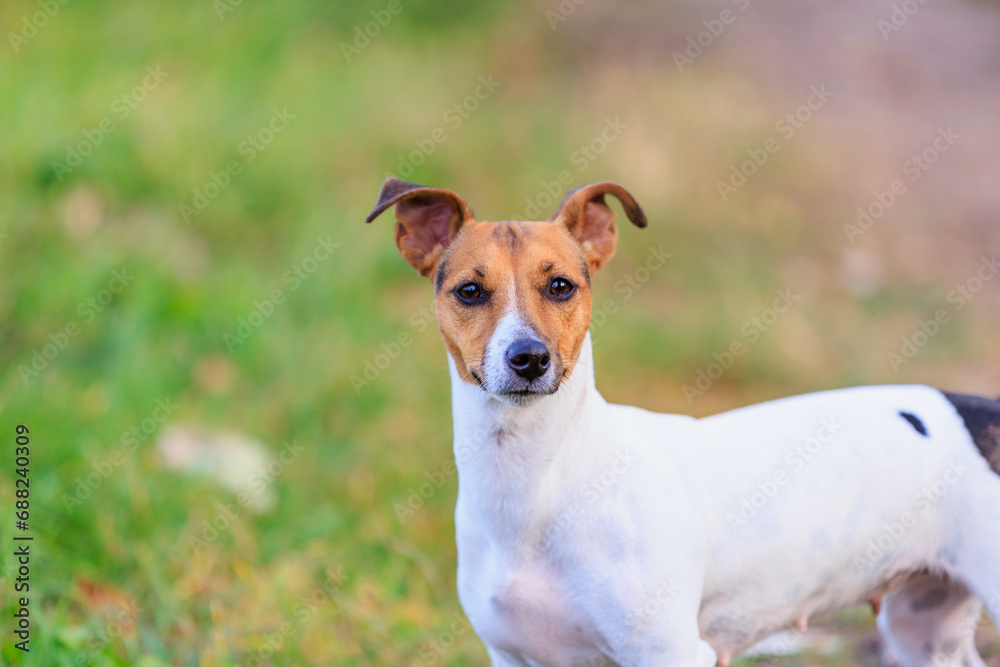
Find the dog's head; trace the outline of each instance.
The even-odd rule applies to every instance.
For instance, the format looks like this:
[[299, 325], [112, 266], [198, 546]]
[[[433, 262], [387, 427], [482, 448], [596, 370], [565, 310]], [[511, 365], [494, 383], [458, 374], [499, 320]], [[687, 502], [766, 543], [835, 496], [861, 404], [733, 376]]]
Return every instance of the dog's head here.
[[463, 199], [451, 190], [424, 187], [390, 178], [383, 183], [376, 207], [366, 220], [370, 222], [391, 206], [395, 206], [396, 226], [395, 239], [400, 255], [423, 275], [433, 279], [439, 327], [446, 346], [465, 382], [476, 385], [497, 399], [512, 405], [526, 405], [554, 392], [571, 375], [589, 327], [592, 306], [591, 275], [613, 256], [617, 240], [615, 216], [604, 200], [609, 193], [620, 200], [629, 219], [640, 228], [647, 225], [645, 214], [628, 191], [613, 182], [595, 183], [567, 192], [558, 211], [546, 222], [477, 222]]

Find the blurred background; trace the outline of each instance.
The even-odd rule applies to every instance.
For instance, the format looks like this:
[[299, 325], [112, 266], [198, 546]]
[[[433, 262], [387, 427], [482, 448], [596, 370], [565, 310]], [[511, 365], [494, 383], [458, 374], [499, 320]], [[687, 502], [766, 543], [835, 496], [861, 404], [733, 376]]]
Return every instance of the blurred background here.
[[[385, 175], [456, 190], [482, 219], [545, 219], [566, 189], [602, 179], [629, 187], [650, 216], [647, 230], [623, 225], [618, 255], [595, 281], [594, 337], [599, 388], [609, 400], [699, 416], [774, 397], [853, 384], [918, 382], [971, 393], [1000, 394], [1000, 282], [996, 278], [1000, 203], [1000, 6], [981, 0], [602, 2], [598, 0], [320, 2], [6, 0], [0, 7], [0, 378], [1, 508], [14, 507], [14, 425], [31, 429], [32, 651], [26, 660], [4, 621], [0, 662], [39, 665], [483, 665], [487, 658], [456, 601], [449, 382], [429, 285], [395, 254], [391, 217], [363, 224]], [[867, 608], [834, 617], [800, 655], [764, 660], [783, 665], [878, 665], [881, 652]], [[0, 616], [12, 617], [15, 564], [7, 547], [0, 556]], [[1000, 646], [985, 626], [980, 643], [997, 666]], [[14, 518], [0, 521], [5, 545]]]

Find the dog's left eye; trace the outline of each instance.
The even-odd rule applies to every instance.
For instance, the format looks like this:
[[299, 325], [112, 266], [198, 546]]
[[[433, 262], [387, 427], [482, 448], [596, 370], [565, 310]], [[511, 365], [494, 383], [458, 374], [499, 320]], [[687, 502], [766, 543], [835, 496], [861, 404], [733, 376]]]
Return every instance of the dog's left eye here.
[[549, 293], [553, 296], [563, 298], [567, 297], [574, 291], [575, 287], [571, 282], [563, 278], [556, 277], [551, 280], [549, 284]]
[[483, 291], [479, 284], [472, 282], [462, 285], [454, 291], [461, 301], [468, 303], [472, 303], [480, 300], [483, 296]]

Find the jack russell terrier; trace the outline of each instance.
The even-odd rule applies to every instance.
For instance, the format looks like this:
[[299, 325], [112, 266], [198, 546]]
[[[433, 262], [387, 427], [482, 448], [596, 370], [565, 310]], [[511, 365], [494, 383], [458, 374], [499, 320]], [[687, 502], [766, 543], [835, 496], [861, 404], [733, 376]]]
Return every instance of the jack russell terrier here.
[[388, 178], [368, 222], [395, 206], [395, 244], [404, 259], [433, 282], [440, 330], [449, 357], [459, 487], [456, 511], [459, 598], [495, 666], [644, 666], [707, 667], [724, 664], [772, 632], [794, 626], [804, 631], [808, 617], [868, 601], [878, 610], [878, 627], [900, 666], [984, 666], [973, 640], [984, 602], [996, 623], [1000, 617], [1000, 400], [944, 393], [926, 386], [878, 386], [837, 390], [777, 400], [705, 418], [658, 414], [605, 402], [595, 387], [591, 341], [592, 275], [614, 255], [618, 231], [605, 195], [616, 197], [635, 226], [646, 227], [646, 216], [629, 191], [609, 181], [570, 190], [549, 221], [477, 222], [459, 194]]

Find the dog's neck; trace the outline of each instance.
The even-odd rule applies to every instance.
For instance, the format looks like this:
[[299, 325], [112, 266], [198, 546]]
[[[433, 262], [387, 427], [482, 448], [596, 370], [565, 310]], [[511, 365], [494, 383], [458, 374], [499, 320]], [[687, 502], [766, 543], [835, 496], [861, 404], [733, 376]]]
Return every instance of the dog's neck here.
[[591, 339], [588, 332], [571, 376], [564, 381], [557, 392], [525, 407], [513, 407], [495, 399], [478, 387], [462, 381], [453, 362], [449, 357], [452, 383], [455, 458], [459, 476], [459, 501], [494, 530], [498, 539], [517, 538], [516, 533], [531, 524], [531, 508], [541, 505], [540, 498], [558, 490], [558, 485], [587, 444], [586, 435], [605, 402], [595, 388]]

